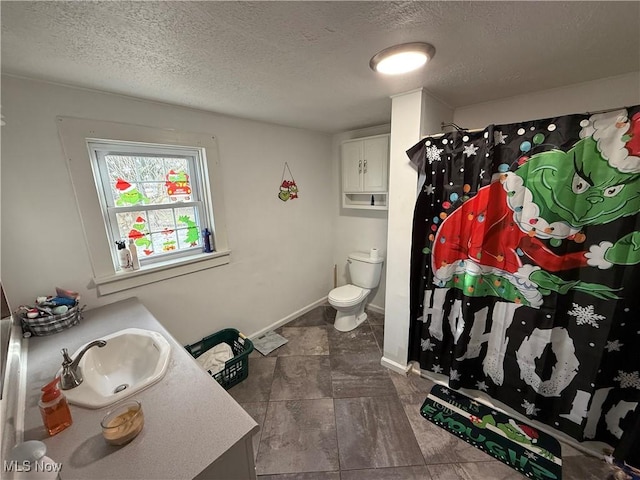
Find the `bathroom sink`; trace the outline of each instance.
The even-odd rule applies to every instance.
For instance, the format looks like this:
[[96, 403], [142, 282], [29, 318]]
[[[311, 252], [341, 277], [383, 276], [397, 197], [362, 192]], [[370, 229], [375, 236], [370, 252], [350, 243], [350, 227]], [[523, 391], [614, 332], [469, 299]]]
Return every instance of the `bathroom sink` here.
[[[165, 374], [169, 363], [170, 345], [160, 333], [136, 328], [129, 328], [98, 338], [107, 342], [104, 347], [93, 347], [86, 352], [79, 363], [84, 381], [75, 388], [63, 391], [70, 403], [80, 406], [95, 409], [110, 405], [130, 396], [159, 381]], [[74, 360], [84, 345], [71, 356]]]

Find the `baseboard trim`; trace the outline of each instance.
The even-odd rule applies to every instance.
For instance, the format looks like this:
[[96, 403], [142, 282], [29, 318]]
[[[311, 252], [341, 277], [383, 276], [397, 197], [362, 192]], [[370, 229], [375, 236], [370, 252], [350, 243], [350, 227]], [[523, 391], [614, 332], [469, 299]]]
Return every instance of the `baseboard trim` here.
[[403, 365], [399, 363], [389, 359], [383, 356], [381, 359], [381, 365], [391, 370], [406, 376], [411, 368], [411, 365]]
[[385, 311], [386, 310], [382, 307], [376, 305], [370, 304], [366, 306], [366, 309], [369, 309], [374, 312], [384, 315]]
[[287, 323], [295, 319], [319, 306], [325, 304], [327, 301], [328, 296], [326, 296], [302, 308], [283, 318], [260, 330], [252, 334], [248, 335], [250, 339], [257, 338], [270, 331], [274, 330]]

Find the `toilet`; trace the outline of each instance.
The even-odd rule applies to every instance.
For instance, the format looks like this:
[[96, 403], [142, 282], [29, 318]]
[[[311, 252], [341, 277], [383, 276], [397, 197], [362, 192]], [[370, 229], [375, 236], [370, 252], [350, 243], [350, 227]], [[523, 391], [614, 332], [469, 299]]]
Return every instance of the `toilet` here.
[[359, 325], [368, 317], [364, 310], [367, 297], [372, 289], [378, 286], [381, 276], [383, 259], [377, 255], [377, 249], [375, 257], [368, 253], [356, 252], [348, 255], [348, 268], [352, 283], [335, 288], [329, 292], [328, 301], [337, 311], [334, 325], [337, 330], [345, 332], [355, 329]]

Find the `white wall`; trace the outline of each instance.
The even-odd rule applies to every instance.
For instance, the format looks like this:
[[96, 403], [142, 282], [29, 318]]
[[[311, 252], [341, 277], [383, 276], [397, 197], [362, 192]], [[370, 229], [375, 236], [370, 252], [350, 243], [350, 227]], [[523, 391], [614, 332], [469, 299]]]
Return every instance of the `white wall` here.
[[467, 129], [483, 128], [490, 124], [512, 123], [577, 113], [592, 112], [614, 108], [635, 105], [640, 103], [640, 71], [627, 74], [533, 93], [459, 108], [454, 111], [454, 123]]
[[[332, 174], [332, 183], [333, 187], [332, 204], [336, 217], [334, 228], [334, 241], [333, 252], [334, 262], [337, 266], [337, 286], [345, 285], [350, 281], [347, 275], [347, 255], [352, 252], [359, 251], [368, 252], [372, 247], [379, 248], [381, 255], [386, 257], [387, 227], [388, 212], [384, 210], [376, 210], [348, 209], [342, 208], [341, 199], [341, 143], [347, 140], [381, 134], [390, 133], [390, 124], [336, 134], [332, 138], [332, 155], [333, 159]], [[369, 305], [384, 309], [386, 261], [383, 267], [382, 276], [380, 284], [372, 293], [367, 301]]]
[[[32, 302], [36, 295], [52, 294], [56, 286], [78, 290], [89, 309], [136, 295], [180, 342], [189, 343], [225, 327], [234, 327], [250, 335], [326, 296], [333, 283], [333, 233], [335, 197], [332, 188], [332, 142], [328, 135], [97, 92], [6, 76], [2, 76], [2, 112], [7, 125], [2, 127], [2, 203], [2, 280], [12, 306]], [[212, 134], [217, 136], [222, 167], [229, 244], [232, 251], [231, 264], [140, 287], [121, 293], [99, 297], [90, 286], [92, 272], [75, 199], [57, 131], [56, 115], [71, 116]], [[283, 203], [277, 196], [285, 160], [289, 165], [300, 189], [300, 199]]]
[[[484, 127], [493, 123], [508, 123], [549, 117], [566, 114], [586, 112], [640, 104], [640, 72], [628, 74], [504, 99], [456, 109], [453, 113], [453, 122], [460, 126], [471, 129]], [[403, 293], [409, 291], [409, 279], [407, 275], [397, 275], [393, 280], [387, 279], [387, 294], [385, 318], [385, 335], [383, 363], [392, 368], [406, 360], [408, 352], [407, 326], [408, 322], [408, 303], [404, 302]], [[388, 248], [392, 249], [397, 244], [401, 252], [406, 252], [407, 244], [412, 239], [393, 226], [397, 223], [405, 224], [408, 218], [412, 217], [414, 205], [407, 200], [407, 191], [394, 187], [390, 191], [390, 207], [397, 203], [402, 203], [402, 209], [389, 209], [389, 233]], [[426, 96], [427, 100], [423, 103], [421, 135], [436, 133], [440, 130], [439, 118], [446, 116], [446, 108], [439, 102], [429, 102], [430, 97]], [[392, 145], [399, 140], [394, 137], [394, 116], [392, 120]], [[389, 295], [394, 295], [398, 298], [392, 306]], [[399, 153], [399, 148], [397, 152], [392, 151], [392, 165], [394, 161], [394, 156]], [[397, 259], [401, 265], [406, 253]], [[393, 281], [393, 287], [388, 286]]]

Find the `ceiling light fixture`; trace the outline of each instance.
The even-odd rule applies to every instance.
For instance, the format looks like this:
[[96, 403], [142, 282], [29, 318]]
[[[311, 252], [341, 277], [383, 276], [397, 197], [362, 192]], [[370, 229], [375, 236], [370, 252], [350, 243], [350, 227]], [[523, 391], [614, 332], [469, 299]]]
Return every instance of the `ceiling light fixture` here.
[[385, 74], [393, 75], [405, 73], [418, 69], [428, 62], [435, 54], [435, 47], [431, 44], [420, 42], [409, 43], [392, 46], [381, 51], [372, 57], [370, 61], [370, 67], [375, 71]]

